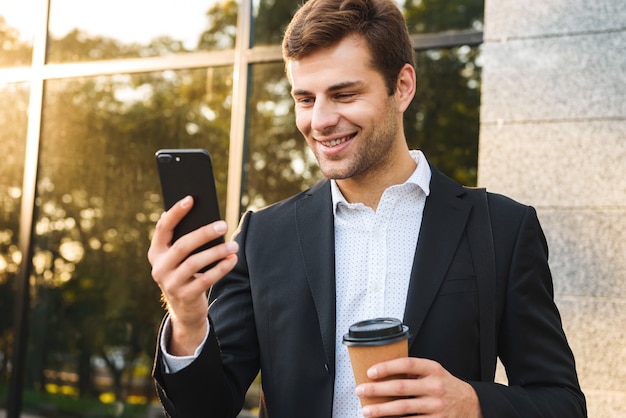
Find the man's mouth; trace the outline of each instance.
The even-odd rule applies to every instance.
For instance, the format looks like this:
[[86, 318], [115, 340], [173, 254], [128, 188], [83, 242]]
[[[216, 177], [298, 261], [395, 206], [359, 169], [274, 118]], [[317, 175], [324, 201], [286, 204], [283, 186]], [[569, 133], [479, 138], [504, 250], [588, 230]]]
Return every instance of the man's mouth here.
[[353, 138], [353, 135], [349, 135], [347, 136], [327, 141], [320, 141], [320, 143], [326, 147], [327, 147], [331, 148], [341, 144]]

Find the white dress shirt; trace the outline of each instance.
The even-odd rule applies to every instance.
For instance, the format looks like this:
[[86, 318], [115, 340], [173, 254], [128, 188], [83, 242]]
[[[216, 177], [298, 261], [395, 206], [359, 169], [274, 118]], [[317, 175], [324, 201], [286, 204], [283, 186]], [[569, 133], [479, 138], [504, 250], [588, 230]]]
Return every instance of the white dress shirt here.
[[362, 417], [359, 399], [355, 394], [355, 384], [347, 349], [342, 340], [350, 325], [359, 321], [379, 317], [393, 317], [403, 320], [409, 283], [426, 197], [429, 193], [429, 186], [431, 174], [430, 167], [421, 151], [411, 151], [411, 155], [418, 165], [415, 171], [404, 184], [392, 186], [384, 191], [376, 211], [360, 203], [351, 204], [347, 202], [334, 181], [331, 182], [334, 212], [335, 234], [336, 293], [335, 376], [333, 418], [355, 418]]
[[[335, 229], [336, 298], [335, 367], [336, 365], [333, 411], [333, 418], [362, 418], [359, 400], [354, 392], [355, 384], [347, 350], [341, 339], [353, 322], [378, 317], [393, 317], [403, 320], [406, 298], [425, 202], [428, 195], [431, 172], [427, 160], [421, 151], [410, 151], [412, 157], [417, 163], [417, 168], [404, 184], [391, 186], [383, 193], [376, 211], [360, 203], [349, 204], [340, 191], [335, 181], [331, 181]], [[205, 342], [196, 351], [195, 356], [179, 357], [170, 355], [165, 348], [170, 334], [169, 317], [164, 326], [160, 342], [167, 372], [174, 373], [189, 365], [199, 354]]]

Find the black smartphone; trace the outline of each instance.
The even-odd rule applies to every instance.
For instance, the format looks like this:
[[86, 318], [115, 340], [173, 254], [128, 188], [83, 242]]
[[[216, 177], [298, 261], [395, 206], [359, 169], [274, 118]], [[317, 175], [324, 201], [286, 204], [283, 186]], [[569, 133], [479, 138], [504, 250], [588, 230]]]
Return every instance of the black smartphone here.
[[[190, 195], [194, 200], [193, 206], [189, 213], [179, 222], [174, 231], [173, 242], [182, 236], [214, 221], [221, 219], [211, 157], [208, 151], [203, 149], [161, 149], [156, 152], [156, 158], [165, 210], [169, 210], [174, 204], [184, 197]], [[194, 250], [192, 254], [202, 251], [220, 243], [224, 242], [224, 238], [220, 237]], [[203, 272], [212, 267], [214, 263], [199, 271]]]

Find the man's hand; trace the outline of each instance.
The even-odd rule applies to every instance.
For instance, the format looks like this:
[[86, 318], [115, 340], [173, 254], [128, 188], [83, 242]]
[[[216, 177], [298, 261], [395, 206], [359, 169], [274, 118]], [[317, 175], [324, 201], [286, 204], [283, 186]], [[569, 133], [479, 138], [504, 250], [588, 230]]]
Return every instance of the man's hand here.
[[[148, 258], [152, 266], [152, 277], [162, 291], [171, 319], [172, 333], [168, 349], [170, 354], [179, 356], [192, 355], [203, 340], [206, 333], [206, 322], [208, 306], [207, 290], [233, 268], [237, 260], [238, 246], [236, 242], [226, 242], [190, 256], [191, 252], [202, 245], [224, 235], [228, 229], [225, 221], [218, 221], [191, 232], [171, 244], [174, 228], [193, 206], [193, 199], [189, 196], [176, 203], [169, 211], [163, 214], [157, 223], [148, 253]], [[202, 267], [221, 260], [212, 268], [203, 273], [197, 273]]]
[[360, 397], [367, 397], [390, 396], [403, 398], [389, 402], [365, 406], [362, 413], [366, 417], [413, 417], [411, 416], [481, 418], [482, 414], [478, 398], [473, 388], [467, 383], [453, 376], [437, 362], [424, 359], [407, 357], [377, 364], [368, 369], [368, 377], [372, 379], [382, 379], [389, 376], [409, 376], [405, 378], [369, 383], [363, 383], [356, 388], [356, 394]]

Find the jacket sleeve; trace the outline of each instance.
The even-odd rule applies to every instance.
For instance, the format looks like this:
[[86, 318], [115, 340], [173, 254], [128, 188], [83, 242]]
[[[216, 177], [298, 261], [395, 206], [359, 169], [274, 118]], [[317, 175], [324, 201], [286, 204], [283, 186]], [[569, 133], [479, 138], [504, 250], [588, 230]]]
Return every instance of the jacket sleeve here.
[[213, 331], [211, 331], [205, 345], [198, 358], [190, 365], [175, 373], [165, 373], [162, 352], [158, 349], [153, 372], [159, 397], [168, 417], [175, 418], [198, 417], [234, 417], [231, 392], [222, 372], [219, 347]]
[[[549, 269], [547, 243], [533, 207], [525, 207], [515, 240], [512, 247], [504, 245], [505, 235], [514, 236], [513, 225], [492, 208], [496, 220], [492, 223], [499, 274], [507, 277], [498, 277], [498, 288], [495, 293], [501, 295], [497, 316], [498, 335], [496, 351], [506, 370], [508, 381], [508, 386], [487, 382], [470, 382], [477, 392], [485, 418], [498, 417], [565, 417], [574, 418], [587, 416], [585, 399], [578, 382], [573, 355], [564, 334], [559, 313], [554, 301], [552, 277]], [[499, 227], [506, 230], [504, 235]]]
[[[165, 373], [163, 356], [158, 343], [153, 373], [159, 397], [168, 416], [174, 418], [202, 417], [219, 418], [235, 418], [243, 406], [246, 392], [259, 370], [257, 341], [244, 251], [240, 251], [238, 262], [235, 269], [211, 288], [209, 313], [210, 329], [208, 337], [200, 354], [190, 365], [175, 373]], [[237, 238], [242, 249], [245, 245], [245, 234], [248, 217], [244, 217]], [[220, 303], [221, 295], [226, 303]], [[225, 344], [227, 349], [221, 350]]]

